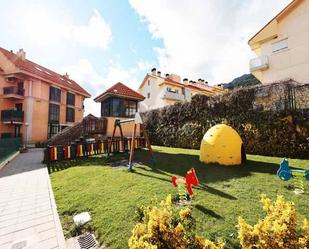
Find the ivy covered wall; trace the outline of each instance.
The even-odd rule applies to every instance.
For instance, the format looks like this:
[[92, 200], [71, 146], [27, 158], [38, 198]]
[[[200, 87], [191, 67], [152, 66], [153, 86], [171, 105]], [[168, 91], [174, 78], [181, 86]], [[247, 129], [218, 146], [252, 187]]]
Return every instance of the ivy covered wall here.
[[[307, 102], [308, 96], [300, 93], [308, 92], [309, 86], [305, 87], [300, 87], [290, 82], [284, 83], [240, 89], [235, 91], [230, 91], [223, 95], [214, 97], [209, 97], [200, 95], [194, 96], [190, 103], [180, 103], [160, 109], [149, 111], [144, 114], [144, 118], [150, 137], [152, 144], [185, 148], [190, 148], [199, 149], [201, 140], [206, 131], [215, 124], [222, 123], [228, 124], [238, 131], [243, 140], [247, 153], [272, 156], [299, 158], [309, 158], [309, 102]], [[300, 100], [305, 102], [298, 103]], [[297, 98], [300, 94], [302, 97]]]

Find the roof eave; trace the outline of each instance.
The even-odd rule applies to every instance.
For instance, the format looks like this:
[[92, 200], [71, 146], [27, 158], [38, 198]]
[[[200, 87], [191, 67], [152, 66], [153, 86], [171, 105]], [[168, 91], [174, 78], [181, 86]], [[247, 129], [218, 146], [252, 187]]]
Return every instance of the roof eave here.
[[129, 96], [122, 95], [114, 93], [113, 93], [106, 92], [102, 94], [95, 98], [94, 99], [95, 102], [99, 103], [103, 101], [109, 97], [117, 97], [129, 99], [141, 101], [143, 101], [145, 98], [146, 97], [140, 98]]
[[295, 7], [301, 2], [304, 0], [294, 0], [290, 3], [281, 11], [274, 17], [264, 26], [252, 37], [249, 39], [248, 44], [251, 48], [253, 46], [258, 42], [253, 42], [254, 38], [255, 38], [264, 30], [274, 21], [278, 21], [276, 20], [279, 19], [283, 18], [283, 16]]

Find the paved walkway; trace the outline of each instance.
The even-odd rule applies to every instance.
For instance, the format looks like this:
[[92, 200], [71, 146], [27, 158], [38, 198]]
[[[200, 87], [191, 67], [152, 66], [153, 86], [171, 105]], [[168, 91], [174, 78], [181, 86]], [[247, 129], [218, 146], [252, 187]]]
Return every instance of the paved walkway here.
[[53, 194], [47, 169], [41, 162], [43, 158], [43, 149], [31, 149], [26, 153], [22, 153], [4, 168], [0, 170], [0, 249], [24, 248], [33, 244], [35, 249], [39, 248], [46, 249], [57, 248], [61, 249], [65, 248], [65, 243], [60, 222], [57, 212]]

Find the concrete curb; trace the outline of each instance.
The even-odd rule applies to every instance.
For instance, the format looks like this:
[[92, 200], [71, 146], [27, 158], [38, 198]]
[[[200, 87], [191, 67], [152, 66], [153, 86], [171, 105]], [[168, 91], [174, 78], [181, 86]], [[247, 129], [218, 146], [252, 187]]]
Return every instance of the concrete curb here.
[[0, 164], [0, 171], [4, 166], [5, 168], [6, 163], [7, 164], [19, 155], [21, 153], [18, 151], [16, 152], [10, 156], [2, 162]]
[[48, 173], [48, 170], [45, 164], [45, 168], [48, 179], [49, 190], [51, 203], [53, 212], [55, 227], [56, 225], [57, 235], [58, 245], [60, 249], [66, 249], [66, 245], [64, 236], [60, 220], [57, 210], [57, 206], [55, 200], [51, 183], [50, 177]]

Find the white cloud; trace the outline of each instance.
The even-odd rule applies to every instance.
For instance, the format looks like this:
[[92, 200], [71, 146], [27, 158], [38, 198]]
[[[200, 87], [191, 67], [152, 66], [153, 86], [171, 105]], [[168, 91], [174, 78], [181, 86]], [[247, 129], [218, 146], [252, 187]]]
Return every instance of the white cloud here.
[[90, 62], [88, 59], [80, 59], [77, 64], [71, 66], [65, 67], [62, 70], [63, 73], [68, 72], [71, 78], [73, 79], [86, 89], [92, 94], [92, 98], [85, 100], [85, 115], [88, 115], [90, 113], [96, 116], [100, 116], [100, 104], [94, 102], [94, 98], [116, 83], [121, 82], [125, 84], [136, 91], [140, 83], [138, 79], [140, 75], [142, 75], [146, 73], [152, 65], [151, 63], [143, 60], [138, 61], [134, 67], [128, 69], [124, 68], [121, 64], [116, 62], [110, 61], [108, 66], [104, 71], [99, 73]]
[[88, 24], [83, 26], [74, 26], [74, 25], [71, 27], [73, 38], [78, 43], [86, 45], [90, 47], [97, 47], [105, 49], [107, 48], [112, 39], [112, 33], [110, 27], [105, 21], [103, 17], [101, 15], [98, 10], [94, 9], [94, 12], [90, 19]]
[[80, 59], [77, 64], [66, 67], [64, 67], [62, 71], [63, 73], [68, 72], [69, 76], [74, 80], [79, 83], [82, 87], [88, 91], [93, 95], [92, 98], [86, 99], [84, 103], [85, 109], [85, 115], [88, 115], [90, 113], [96, 116], [100, 116], [100, 104], [93, 101], [93, 97], [97, 96], [101, 92], [102, 92], [106, 89], [106, 85], [104, 85], [105, 80], [95, 69], [92, 65], [88, 59]]
[[271, 1], [257, 0], [244, 1], [232, 0], [194, 0], [190, 1], [182, 0], [176, 1], [159, 0], [153, 1], [133, 0], [129, 0], [131, 5], [141, 17], [142, 22], [146, 22], [150, 31], [155, 39], [162, 39], [164, 46], [161, 48], [154, 48], [157, 54], [160, 69], [179, 74], [184, 77], [198, 78], [202, 77], [213, 83], [227, 82], [238, 76], [248, 72], [248, 63], [250, 58], [254, 56], [247, 44], [248, 39], [253, 35], [287, 4], [290, 0]]
[[29, 4], [21, 3], [18, 7], [8, 13], [4, 13], [4, 19], [7, 19], [8, 24], [11, 26], [11, 32], [18, 33], [18, 35], [22, 36], [31, 44], [40, 47], [54, 47], [59, 48], [65, 45], [77, 45], [96, 48], [106, 49], [112, 40], [112, 32], [110, 26], [97, 9], [93, 9], [92, 14], [86, 24], [76, 24], [68, 12], [57, 9], [49, 9], [47, 4], [45, 5], [30, 1]]
[[78, 82], [84, 87], [95, 94], [101, 90], [106, 88], [106, 86], [104, 83], [104, 79], [96, 70], [93, 66], [88, 59], [80, 59], [77, 63], [77, 64], [65, 67], [64, 67], [62, 71], [64, 75], [67, 71], [70, 76], [70, 77]]

